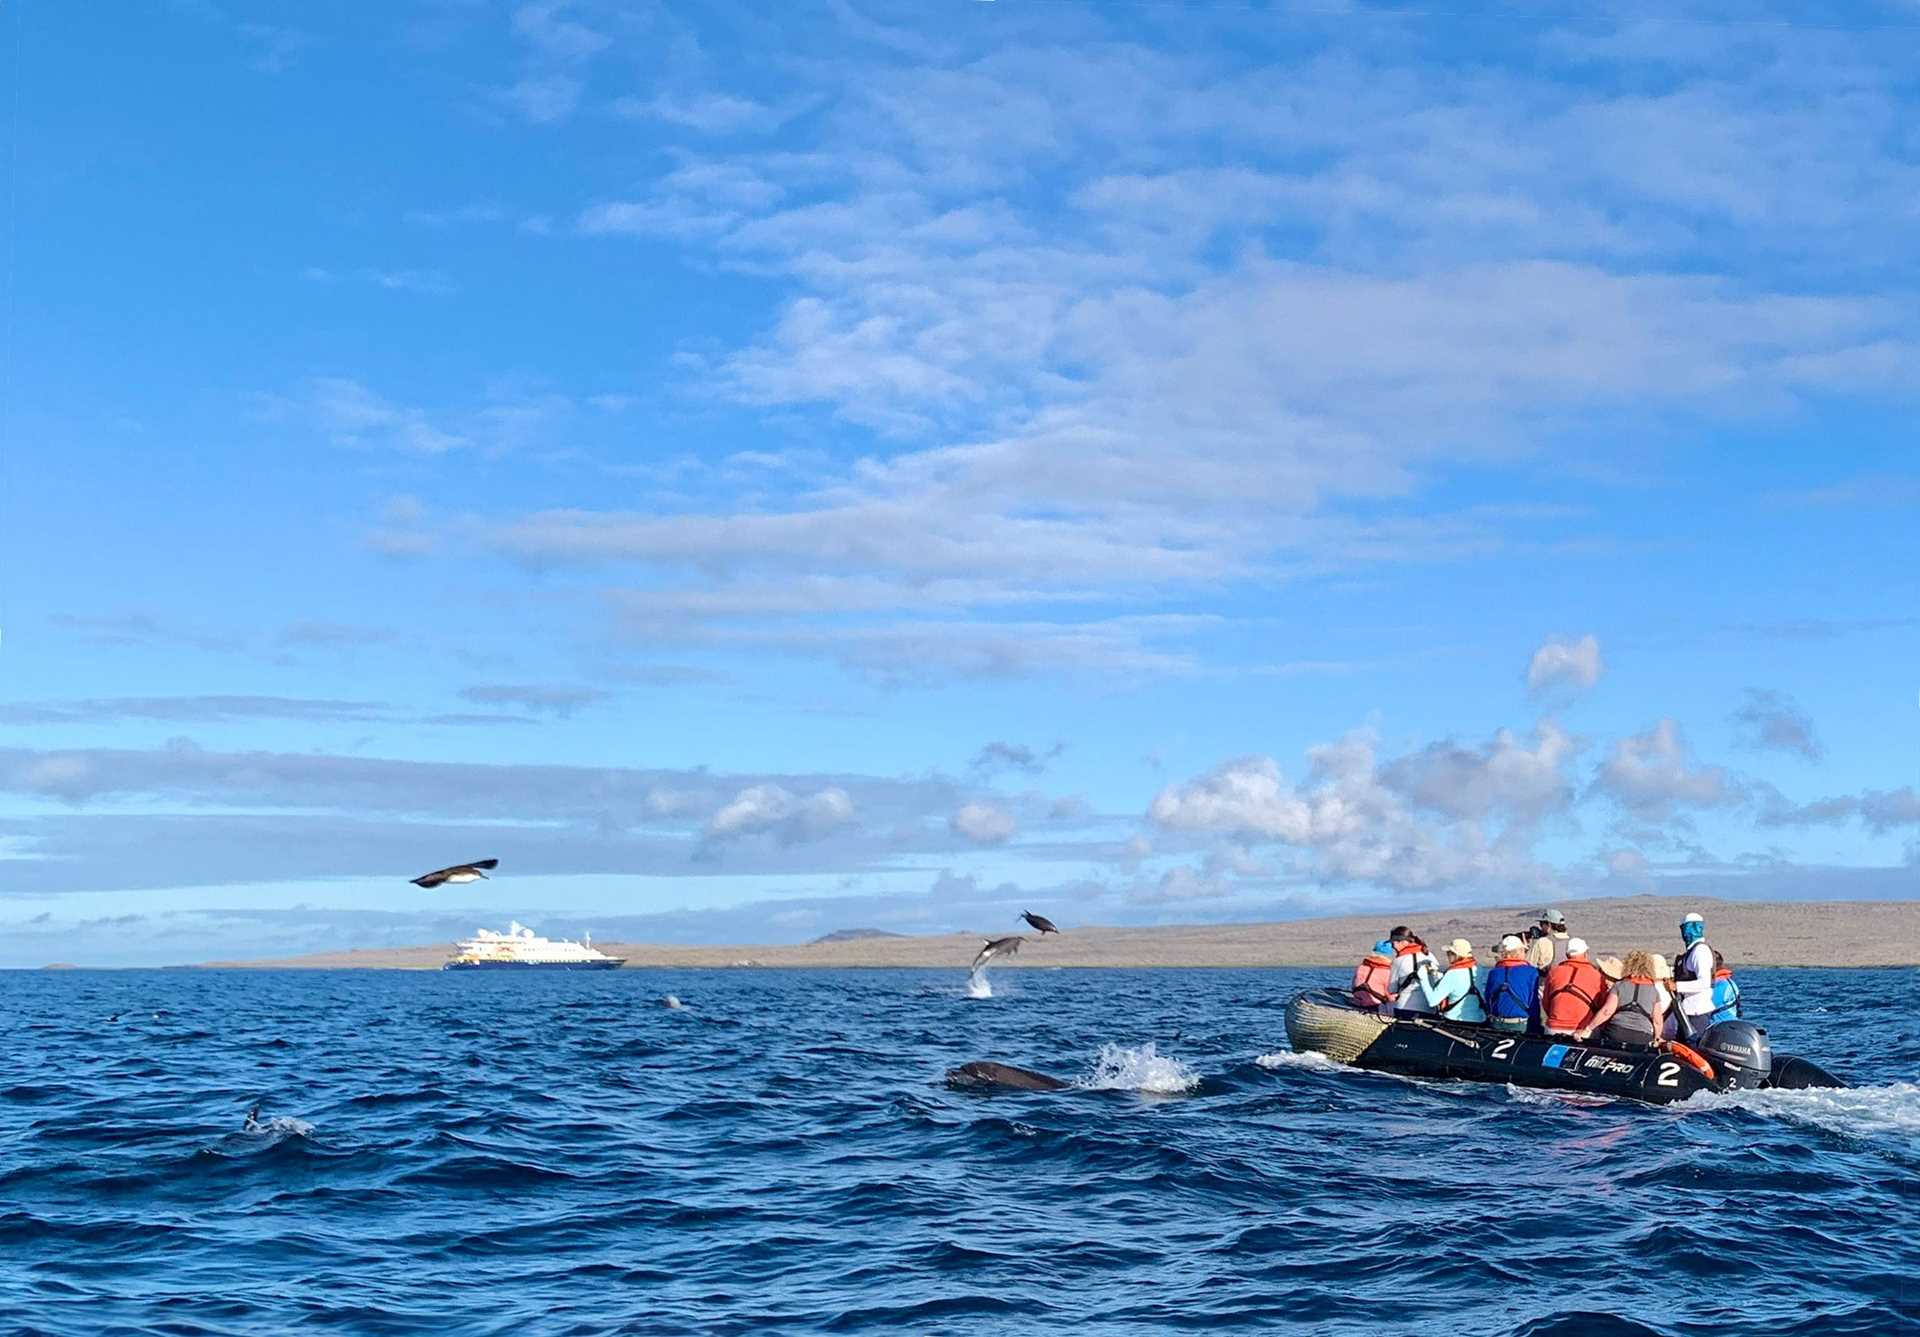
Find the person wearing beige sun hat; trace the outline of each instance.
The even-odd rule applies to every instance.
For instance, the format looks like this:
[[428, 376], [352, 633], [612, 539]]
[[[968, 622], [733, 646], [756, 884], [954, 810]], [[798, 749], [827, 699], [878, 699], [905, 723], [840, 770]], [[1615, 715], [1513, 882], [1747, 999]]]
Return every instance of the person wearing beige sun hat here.
[[1428, 1007], [1441, 1016], [1457, 1021], [1480, 1023], [1486, 1020], [1481, 973], [1477, 970], [1471, 942], [1463, 938], [1456, 938], [1443, 949], [1448, 962], [1444, 971], [1432, 967], [1414, 979]]

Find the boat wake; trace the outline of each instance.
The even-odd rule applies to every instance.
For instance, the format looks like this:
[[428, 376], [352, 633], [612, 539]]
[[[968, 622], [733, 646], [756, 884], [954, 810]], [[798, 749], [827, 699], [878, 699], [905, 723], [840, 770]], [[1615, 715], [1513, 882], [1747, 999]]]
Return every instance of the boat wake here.
[[1900, 1082], [1884, 1086], [1790, 1090], [1771, 1089], [1701, 1092], [1676, 1107], [1685, 1112], [1741, 1110], [1849, 1137], [1896, 1140], [1909, 1147], [1920, 1137], [1920, 1083]]
[[1290, 1068], [1299, 1068], [1317, 1071], [1351, 1071], [1348, 1067], [1322, 1054], [1312, 1051], [1277, 1051], [1257, 1056], [1254, 1061], [1260, 1067], [1271, 1070]]
[[1513, 1103], [1552, 1108], [1594, 1108], [1617, 1103], [1620, 1097], [1599, 1093], [1521, 1087], [1508, 1083], [1505, 1088], [1507, 1096]]
[[1155, 1044], [1150, 1042], [1140, 1046], [1132, 1047], [1109, 1044], [1102, 1046], [1093, 1074], [1076, 1084], [1087, 1090], [1127, 1090], [1161, 1094], [1174, 1094], [1190, 1091], [1200, 1084], [1201, 1076], [1180, 1059], [1158, 1054]]

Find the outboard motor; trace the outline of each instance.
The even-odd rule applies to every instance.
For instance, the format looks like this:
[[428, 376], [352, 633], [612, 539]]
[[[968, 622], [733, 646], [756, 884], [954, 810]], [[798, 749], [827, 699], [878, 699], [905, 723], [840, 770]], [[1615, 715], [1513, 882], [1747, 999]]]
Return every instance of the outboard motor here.
[[1719, 1078], [1719, 1089], [1754, 1089], [1766, 1085], [1772, 1068], [1771, 1048], [1765, 1029], [1751, 1022], [1740, 1020], [1726, 1020], [1713, 1025], [1692, 1045], [1710, 1062]]

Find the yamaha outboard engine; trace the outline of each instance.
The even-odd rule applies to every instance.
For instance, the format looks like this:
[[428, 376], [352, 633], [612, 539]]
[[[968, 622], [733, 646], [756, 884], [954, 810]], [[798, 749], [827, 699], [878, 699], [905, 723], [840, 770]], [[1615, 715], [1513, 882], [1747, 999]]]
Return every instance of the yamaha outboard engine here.
[[1771, 1048], [1765, 1029], [1745, 1020], [1726, 1020], [1713, 1025], [1692, 1045], [1710, 1062], [1719, 1078], [1719, 1089], [1753, 1089], [1766, 1085], [1772, 1068]]

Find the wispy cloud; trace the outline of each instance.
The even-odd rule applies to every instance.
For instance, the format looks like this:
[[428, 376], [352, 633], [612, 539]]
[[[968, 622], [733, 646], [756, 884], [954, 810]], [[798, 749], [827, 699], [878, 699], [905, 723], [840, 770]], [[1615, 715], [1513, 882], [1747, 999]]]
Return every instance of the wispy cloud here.
[[312, 46], [314, 40], [310, 34], [284, 27], [257, 23], [242, 23], [237, 30], [252, 48], [251, 67], [262, 73], [277, 75], [284, 73], [292, 67], [300, 54]]
[[1754, 749], [1781, 751], [1796, 755], [1809, 762], [1820, 762], [1825, 752], [1816, 736], [1812, 720], [1787, 694], [1773, 690], [1748, 688], [1746, 694], [1746, 701], [1731, 717], [1743, 744]]
[[462, 689], [459, 694], [463, 699], [480, 705], [515, 708], [567, 718], [585, 708], [608, 701], [612, 695], [604, 690], [585, 687], [532, 684], [477, 684]]

